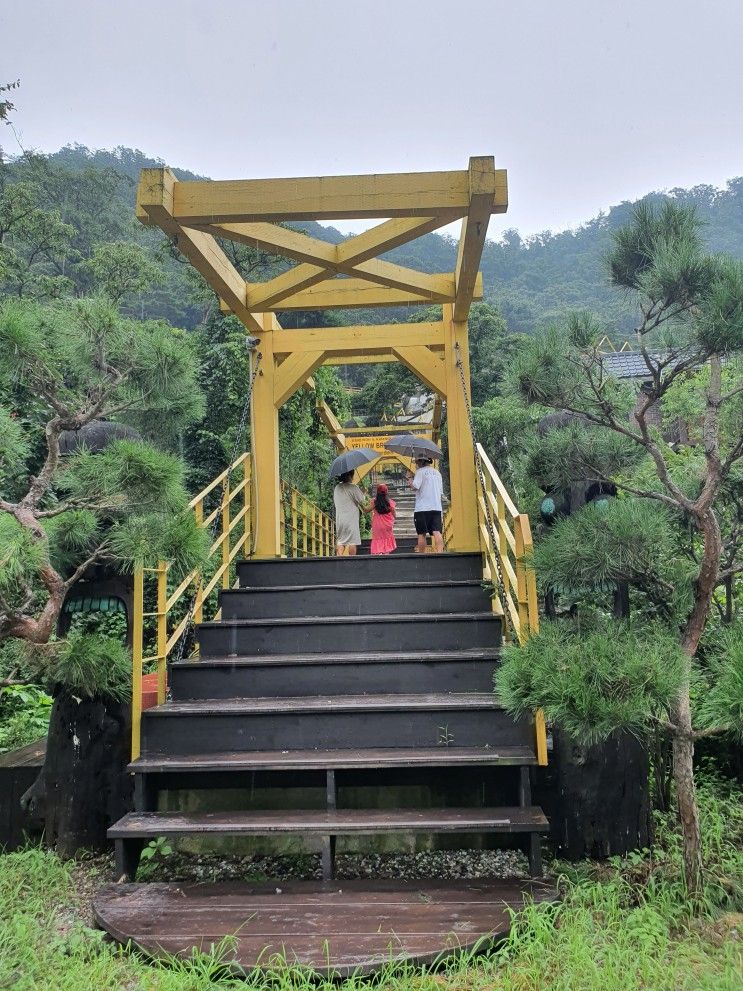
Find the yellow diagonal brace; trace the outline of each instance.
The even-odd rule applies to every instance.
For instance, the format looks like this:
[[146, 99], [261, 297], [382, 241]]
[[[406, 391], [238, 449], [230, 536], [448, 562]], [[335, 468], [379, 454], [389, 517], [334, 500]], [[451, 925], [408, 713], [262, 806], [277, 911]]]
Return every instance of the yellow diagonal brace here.
[[[275, 227], [273, 231], [281, 232], [274, 240], [296, 248], [300, 239], [310, 243], [317, 253], [312, 257], [305, 243], [303, 256], [312, 260], [259, 286], [248, 286], [248, 305], [255, 308], [272, 306], [295, 293], [339, 274], [354, 276], [379, 284], [416, 293], [432, 301], [452, 300], [454, 293], [454, 277], [447, 275], [430, 275], [377, 259], [375, 256], [429, 232], [441, 225], [437, 218], [404, 218], [385, 222], [336, 246], [329, 246], [324, 242]], [[271, 235], [271, 225], [243, 225], [264, 230], [263, 245]]]
[[446, 393], [445, 367], [443, 361], [426, 346], [416, 346], [412, 347], [401, 347], [393, 349], [400, 361], [408, 367], [423, 383], [440, 396], [445, 397]]
[[274, 401], [277, 408], [282, 406], [304, 383], [323, 362], [325, 352], [321, 350], [297, 353], [290, 355], [277, 367], [274, 379]]

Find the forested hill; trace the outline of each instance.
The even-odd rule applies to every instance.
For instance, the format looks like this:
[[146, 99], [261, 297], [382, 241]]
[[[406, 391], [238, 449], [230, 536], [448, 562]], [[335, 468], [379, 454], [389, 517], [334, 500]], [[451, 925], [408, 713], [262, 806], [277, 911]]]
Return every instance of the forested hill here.
[[[634, 203], [624, 202], [573, 230], [522, 239], [516, 230], [508, 230], [499, 242], [487, 241], [482, 260], [486, 299], [498, 303], [512, 331], [530, 332], [558, 316], [564, 309], [589, 308], [598, 312], [606, 321], [607, 330], [618, 335], [632, 327], [632, 315], [620, 296], [608, 288], [601, 260], [612, 230], [627, 222]], [[694, 204], [705, 226], [704, 232], [710, 248], [743, 257], [743, 177], [730, 180], [723, 191], [707, 185], [669, 193], [680, 202]], [[68, 146], [51, 156], [51, 161], [70, 171], [113, 170], [125, 177], [118, 194], [128, 205], [134, 202], [136, 182], [140, 169], [164, 164], [139, 151], [121, 147], [110, 151], [92, 151], [82, 146]], [[455, 260], [455, 244], [452, 238], [432, 234], [390, 253], [390, 259], [430, 272], [452, 270]], [[301, 226], [311, 234], [336, 243], [344, 238], [335, 228], [309, 224]], [[197, 318], [197, 312], [174, 301], [173, 311], [187, 324]], [[158, 313], [170, 308], [165, 305], [168, 286], [158, 289], [158, 301], [142, 301], [146, 310], [149, 302]], [[204, 178], [187, 171], [173, 168], [180, 180]], [[379, 314], [356, 313], [354, 319], [381, 319]], [[385, 318], [402, 316], [399, 310]], [[662, 194], [650, 193], [649, 197], [659, 199]]]

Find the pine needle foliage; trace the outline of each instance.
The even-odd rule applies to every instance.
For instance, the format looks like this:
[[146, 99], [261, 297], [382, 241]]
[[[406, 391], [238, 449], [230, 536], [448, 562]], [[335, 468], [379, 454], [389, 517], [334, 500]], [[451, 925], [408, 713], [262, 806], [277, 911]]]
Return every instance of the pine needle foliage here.
[[43, 676], [53, 685], [60, 686], [70, 693], [87, 698], [103, 697], [118, 701], [126, 701], [131, 695], [131, 661], [128, 648], [118, 639], [98, 634], [81, 634], [71, 633], [56, 652], [52, 663]]
[[644, 736], [655, 719], [665, 719], [684, 679], [684, 660], [677, 640], [662, 626], [635, 627], [630, 624], [605, 620], [586, 630], [578, 624], [548, 623], [522, 647], [505, 646], [495, 677], [496, 692], [502, 705], [517, 718], [541, 708], [547, 717], [582, 744], [593, 745], [605, 741], [614, 731], [625, 730]]
[[739, 741], [743, 743], [743, 622], [739, 621], [735, 626], [724, 632], [720, 645], [721, 649], [708, 662], [708, 669], [705, 673], [705, 681], [704, 690], [700, 692], [695, 711], [698, 728], [709, 730], [718, 728], [735, 736]]
[[539, 484], [547, 489], [568, 489], [572, 484], [589, 479], [610, 478], [642, 464], [646, 457], [645, 452], [629, 439], [608, 429], [577, 421], [558, 430], [551, 431], [543, 436], [533, 435], [526, 444], [526, 472]]
[[618, 582], [629, 582], [644, 586], [660, 578], [666, 563], [674, 554], [675, 539], [671, 515], [659, 505], [638, 499], [624, 498], [589, 504], [573, 515], [558, 520], [537, 546], [534, 553], [534, 561], [537, 572], [545, 586], [552, 590], [577, 594], [595, 589], [612, 590]]

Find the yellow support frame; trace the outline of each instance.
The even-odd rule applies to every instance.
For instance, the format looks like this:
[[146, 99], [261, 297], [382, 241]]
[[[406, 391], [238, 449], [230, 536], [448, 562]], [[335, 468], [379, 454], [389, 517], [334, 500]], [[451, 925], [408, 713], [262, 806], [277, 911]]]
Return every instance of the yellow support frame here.
[[[451, 505], [445, 521], [446, 544], [451, 551], [482, 550], [486, 575], [499, 563], [505, 579], [505, 601], [495, 600], [495, 607], [522, 640], [537, 628], [535, 579], [527, 561], [531, 540], [527, 517], [516, 512], [490, 465], [484, 492], [475, 471], [475, 451], [466, 410], [470, 387], [467, 319], [472, 301], [482, 297], [481, 256], [491, 215], [508, 210], [507, 174], [488, 156], [471, 158], [465, 171], [207, 182], [179, 182], [169, 169], [143, 169], [137, 193], [137, 215], [144, 224], [160, 226], [217, 293], [223, 310], [234, 313], [258, 340], [257, 351], [261, 364], [252, 395], [251, 444], [254, 460], [254, 554], [259, 557], [332, 552], [332, 524], [312, 509], [303, 510], [305, 497], [296, 491], [284, 492], [279, 481], [278, 410], [299, 388], [312, 386], [311, 374], [323, 364], [401, 361], [436, 395], [431, 436], [438, 437], [444, 406], [447, 412]], [[280, 311], [428, 304], [442, 304], [440, 322], [312, 328], [296, 331], [282, 329], [274, 313]], [[458, 219], [463, 220], [454, 272], [425, 274], [388, 261], [379, 256]], [[247, 283], [231, 264], [218, 241], [231, 239], [287, 258], [296, 263], [290, 270], [264, 283]], [[378, 218], [381, 223], [335, 246], [279, 225], [288, 221]], [[348, 443], [342, 427], [326, 403], [318, 403], [318, 411], [339, 451]], [[483, 519], [484, 500], [491, 501], [499, 530], [496, 539]], [[546, 761], [544, 720], [537, 715], [537, 750], [540, 763]], [[465, 363], [463, 393], [458, 354]]]
[[[216, 292], [223, 308], [238, 316], [252, 335], [259, 337], [260, 370], [253, 393], [252, 448], [255, 459], [256, 502], [259, 507], [254, 553], [264, 558], [282, 554], [283, 545], [278, 468], [278, 410], [323, 363], [396, 360], [405, 364], [437, 396], [437, 433], [444, 402], [455, 439], [449, 454], [453, 493], [450, 529], [452, 549], [471, 550], [479, 547], [473, 452], [466, 428], [455, 354], [456, 344], [467, 355], [467, 318], [471, 302], [483, 296], [479, 264], [490, 215], [507, 211], [507, 174], [488, 156], [471, 158], [467, 169], [458, 171], [357, 176], [180, 183], [169, 169], [143, 169], [138, 189], [137, 214], [142, 223], [159, 226], [168, 234]], [[437, 322], [283, 330], [273, 311], [386, 306], [443, 304], [445, 318]], [[454, 272], [426, 274], [388, 261], [380, 256], [461, 217], [462, 231]], [[249, 244], [296, 262], [290, 270], [264, 283], [247, 283], [229, 262], [217, 239]], [[276, 224], [310, 219], [329, 220], [346, 218], [380, 218], [380, 224], [335, 246]], [[342, 429], [325, 406], [318, 409], [339, 449], [345, 442]]]

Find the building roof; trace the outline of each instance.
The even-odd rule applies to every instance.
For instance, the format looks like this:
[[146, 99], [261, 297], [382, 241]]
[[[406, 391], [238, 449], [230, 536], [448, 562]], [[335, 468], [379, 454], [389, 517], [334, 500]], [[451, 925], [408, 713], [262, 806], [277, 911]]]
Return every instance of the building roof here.
[[[651, 378], [650, 374], [646, 363], [641, 352], [637, 351], [624, 351], [626, 352], [606, 353], [601, 356], [602, 363], [606, 372], [618, 378]], [[662, 354], [658, 352], [649, 352], [654, 357], [663, 358]]]

